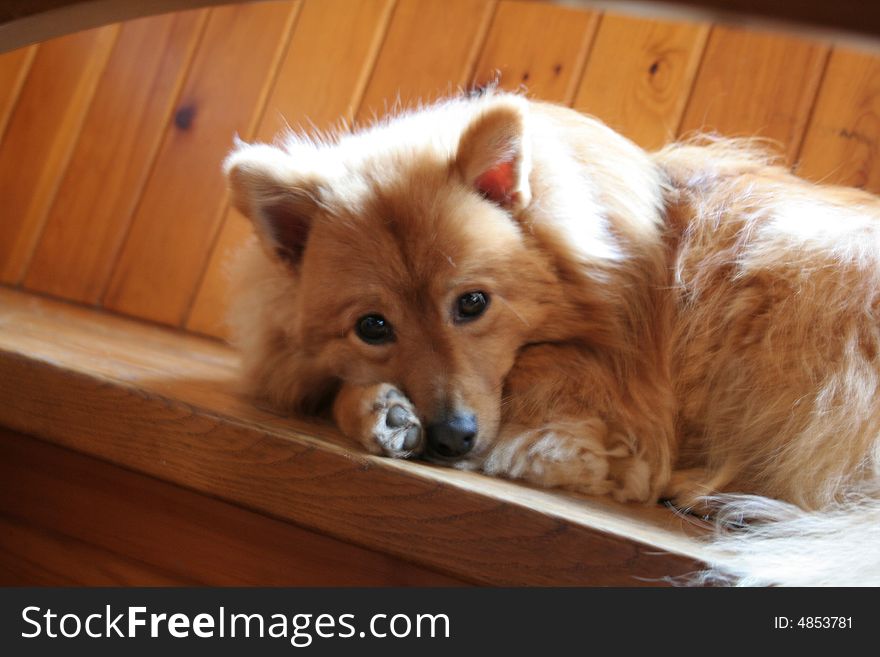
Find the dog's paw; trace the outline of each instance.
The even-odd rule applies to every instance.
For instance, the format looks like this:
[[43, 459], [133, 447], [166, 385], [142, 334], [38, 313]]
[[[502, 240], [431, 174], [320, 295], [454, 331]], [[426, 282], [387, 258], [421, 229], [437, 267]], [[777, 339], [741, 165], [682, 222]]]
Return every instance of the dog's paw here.
[[524, 480], [542, 487], [553, 488], [558, 487], [593, 494], [605, 494], [611, 491], [608, 459], [593, 427], [585, 427], [583, 432], [568, 426], [554, 426], [515, 434], [499, 443], [484, 462], [483, 469], [486, 473]]
[[619, 501], [648, 501], [650, 497], [650, 470], [647, 464], [623, 445], [617, 444], [611, 449], [606, 446], [607, 430], [604, 423], [597, 418], [579, 421], [561, 422], [538, 430], [526, 431], [505, 440], [490, 453], [483, 465], [484, 472], [523, 480], [546, 488], [561, 488], [591, 495], [610, 495]]
[[371, 408], [370, 417], [366, 423], [369, 433], [367, 440], [378, 446], [382, 453], [395, 457], [408, 457], [420, 452], [423, 444], [423, 430], [412, 403], [396, 388], [388, 384], [377, 385]]
[[417, 455], [422, 451], [424, 444], [424, 432], [413, 405], [406, 396], [391, 384], [379, 384], [368, 386], [342, 386], [334, 404], [334, 416], [339, 427], [345, 434], [361, 443], [371, 453], [403, 458]]

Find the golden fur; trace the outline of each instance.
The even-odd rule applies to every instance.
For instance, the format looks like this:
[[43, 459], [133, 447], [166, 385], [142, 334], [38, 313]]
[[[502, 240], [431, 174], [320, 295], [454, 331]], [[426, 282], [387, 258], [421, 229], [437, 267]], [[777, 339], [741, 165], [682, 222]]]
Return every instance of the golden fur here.
[[[314, 142], [292, 135], [282, 147], [240, 144], [225, 163], [235, 202], [254, 222], [259, 238], [240, 258], [231, 320], [252, 391], [288, 411], [331, 412], [342, 431], [375, 453], [406, 457], [429, 454], [436, 423], [469, 413], [479, 428], [468, 451], [449, 464], [534, 483], [648, 503], [666, 497], [685, 507], [711, 505], [713, 493], [743, 493], [772, 499], [724, 497], [722, 515], [776, 520], [719, 542], [719, 560], [744, 583], [829, 583], [842, 577], [781, 575], [774, 564], [788, 561], [792, 518], [801, 523], [793, 535], [824, 537], [823, 518], [836, 518], [841, 537], [862, 519], [874, 533], [880, 517], [877, 493], [880, 468], [880, 201], [863, 191], [812, 185], [771, 164], [763, 154], [738, 143], [676, 144], [649, 155], [602, 124], [572, 111], [499, 92], [476, 98], [457, 98], [387, 120], [363, 131]], [[360, 317], [379, 313], [394, 326], [393, 342], [369, 345], [354, 331]], [[483, 290], [490, 300], [483, 315], [464, 323], [450, 314], [461, 294]], [[880, 566], [876, 557], [864, 563], [860, 581], [878, 581]], [[756, 554], [777, 556], [759, 573]]]

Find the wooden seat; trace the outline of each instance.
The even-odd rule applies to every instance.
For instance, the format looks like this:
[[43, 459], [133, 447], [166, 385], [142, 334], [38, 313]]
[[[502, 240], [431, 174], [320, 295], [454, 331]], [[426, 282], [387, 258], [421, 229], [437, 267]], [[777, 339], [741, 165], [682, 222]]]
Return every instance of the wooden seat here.
[[421, 464], [369, 456], [353, 448], [330, 426], [284, 417], [256, 407], [235, 391], [237, 356], [228, 348], [210, 340], [4, 289], [0, 293], [0, 424], [220, 499], [473, 582], [518, 585], [633, 585], [695, 570], [701, 547], [687, 536], [688, 522], [659, 507], [643, 508], [556, 494], [473, 474]]

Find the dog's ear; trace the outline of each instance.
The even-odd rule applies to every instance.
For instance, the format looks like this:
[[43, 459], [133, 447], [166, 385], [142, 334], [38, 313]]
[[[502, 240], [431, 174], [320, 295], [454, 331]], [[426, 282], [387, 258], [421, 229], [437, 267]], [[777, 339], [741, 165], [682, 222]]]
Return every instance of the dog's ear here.
[[294, 268], [301, 260], [313, 218], [319, 206], [317, 182], [309, 179], [294, 168], [292, 157], [281, 149], [263, 144], [248, 144], [237, 141], [236, 148], [224, 161], [224, 171], [229, 182], [233, 205], [252, 221], [258, 236], [269, 251]]
[[530, 200], [529, 176], [531, 168], [530, 152], [526, 121], [527, 102], [519, 97], [510, 97], [491, 104], [478, 115], [465, 130], [459, 143], [455, 163], [465, 182], [486, 198], [503, 207], [515, 212], [527, 206]]

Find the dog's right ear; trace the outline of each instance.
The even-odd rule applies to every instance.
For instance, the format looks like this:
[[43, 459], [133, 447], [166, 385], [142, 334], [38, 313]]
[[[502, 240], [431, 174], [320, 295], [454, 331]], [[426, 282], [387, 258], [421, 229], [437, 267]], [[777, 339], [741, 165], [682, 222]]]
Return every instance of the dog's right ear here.
[[228, 178], [234, 206], [253, 222], [257, 235], [270, 252], [289, 265], [296, 267], [301, 260], [314, 214], [319, 206], [317, 184], [295, 169], [291, 155], [278, 148], [263, 144], [247, 144], [236, 140], [236, 148], [224, 161], [224, 172]]

